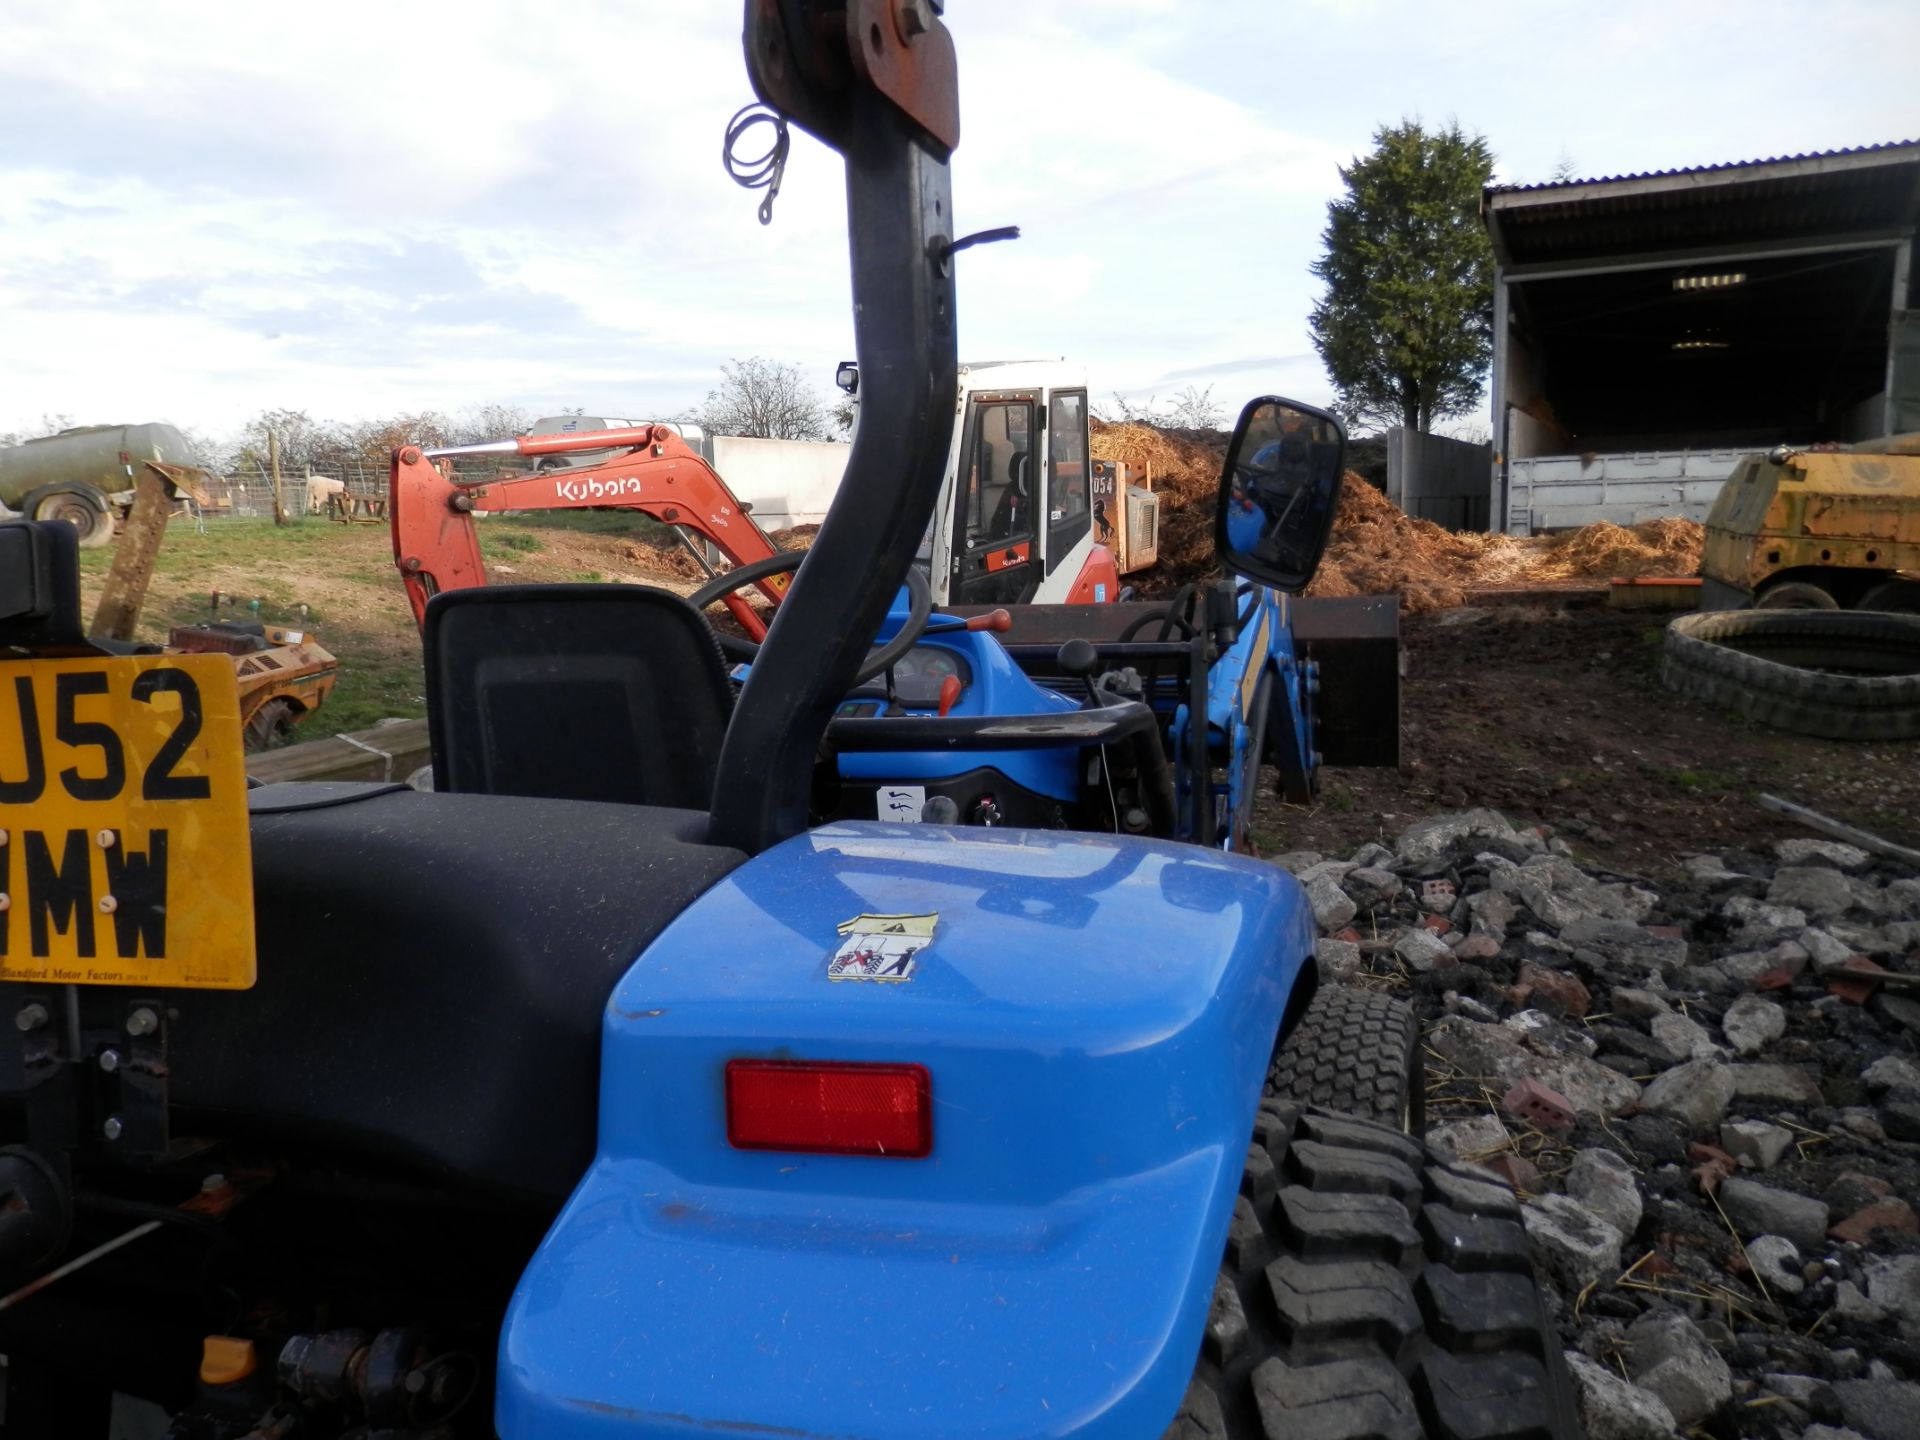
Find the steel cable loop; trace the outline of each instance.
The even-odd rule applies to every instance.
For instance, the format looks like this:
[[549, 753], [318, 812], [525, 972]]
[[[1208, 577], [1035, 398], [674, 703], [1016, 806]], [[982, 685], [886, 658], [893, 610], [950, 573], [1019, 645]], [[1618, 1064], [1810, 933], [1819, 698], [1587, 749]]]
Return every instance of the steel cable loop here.
[[[744, 107], [733, 116], [728, 125], [723, 146], [723, 163], [729, 175], [738, 184], [747, 189], [765, 188], [768, 192], [757, 211], [761, 225], [770, 225], [773, 203], [779, 192], [790, 147], [790, 137], [786, 118], [768, 106], [756, 103]], [[773, 125], [775, 133], [769, 149], [763, 155], [743, 156], [737, 153], [748, 132], [761, 123]]]

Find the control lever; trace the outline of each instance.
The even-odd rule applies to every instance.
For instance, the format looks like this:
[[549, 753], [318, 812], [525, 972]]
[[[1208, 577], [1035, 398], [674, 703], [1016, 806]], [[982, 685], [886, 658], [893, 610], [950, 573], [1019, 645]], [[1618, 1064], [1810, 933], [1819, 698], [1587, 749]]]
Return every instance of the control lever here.
[[949, 633], [957, 630], [974, 632], [989, 631], [1004, 634], [1012, 628], [1012, 618], [1009, 611], [1003, 608], [997, 608], [992, 611], [961, 620], [957, 615], [935, 615], [927, 628], [930, 633]]
[[964, 687], [957, 675], [948, 674], [941, 682], [938, 699], [938, 715], [944, 719], [963, 695]]
[[1088, 708], [1102, 708], [1106, 703], [1092, 677], [1100, 662], [1098, 650], [1092, 643], [1082, 638], [1075, 638], [1063, 643], [1056, 653], [1056, 664], [1062, 671], [1083, 681], [1088, 694]]

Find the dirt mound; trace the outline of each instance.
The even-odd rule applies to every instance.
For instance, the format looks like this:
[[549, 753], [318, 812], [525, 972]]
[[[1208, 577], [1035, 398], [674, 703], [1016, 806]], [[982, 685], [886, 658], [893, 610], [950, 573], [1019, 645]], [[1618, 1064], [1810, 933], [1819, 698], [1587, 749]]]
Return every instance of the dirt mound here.
[[696, 580], [705, 579], [705, 574], [691, 555], [682, 548], [660, 546], [644, 540], [629, 541], [620, 548], [621, 557], [643, 571]]
[[1429, 521], [1408, 516], [1355, 473], [1344, 476], [1330, 543], [1307, 594], [1331, 596], [1399, 592], [1405, 610], [1415, 613], [1461, 604], [1467, 587], [1510, 580], [1520, 563], [1507, 537], [1454, 534]]
[[809, 549], [821, 527], [817, 524], [802, 524], [802, 525], [770, 532], [769, 538], [778, 551], [795, 551]]
[[1696, 572], [1704, 533], [1699, 523], [1672, 517], [1628, 527], [1599, 523], [1557, 535], [1521, 539], [1498, 534], [1452, 533], [1431, 522], [1406, 515], [1378, 490], [1350, 471], [1344, 480], [1333, 532], [1320, 568], [1306, 593], [1331, 596], [1398, 591], [1406, 612], [1419, 613], [1461, 604], [1468, 590], [1604, 580], [1617, 576], [1688, 575]]
[[[1456, 533], [1405, 513], [1358, 473], [1345, 474], [1329, 546], [1307, 594], [1329, 596], [1398, 592], [1407, 613], [1420, 613], [1462, 604], [1468, 591], [1654, 575], [1691, 575], [1698, 569], [1702, 526], [1676, 517], [1625, 527], [1601, 523], [1551, 537], [1516, 538], [1498, 534]], [[1142, 424], [1095, 425], [1092, 439], [1093, 456], [1148, 469], [1160, 504], [1159, 564], [1128, 579], [1148, 598], [1170, 593], [1179, 586], [1214, 574], [1213, 515], [1224, 449]]]
[[1147, 597], [1167, 594], [1182, 585], [1215, 572], [1212, 529], [1216, 495], [1226, 447], [1221, 443], [1206, 443], [1139, 423], [1111, 424], [1092, 421], [1091, 450], [1093, 458], [1123, 463], [1150, 476], [1151, 488], [1161, 498], [1157, 565], [1128, 579]]
[[1703, 543], [1702, 525], [1674, 516], [1626, 527], [1601, 522], [1548, 538], [1545, 552], [1531, 566], [1531, 578], [1541, 581], [1564, 578], [1636, 577], [1650, 575], [1691, 575], [1697, 571]]

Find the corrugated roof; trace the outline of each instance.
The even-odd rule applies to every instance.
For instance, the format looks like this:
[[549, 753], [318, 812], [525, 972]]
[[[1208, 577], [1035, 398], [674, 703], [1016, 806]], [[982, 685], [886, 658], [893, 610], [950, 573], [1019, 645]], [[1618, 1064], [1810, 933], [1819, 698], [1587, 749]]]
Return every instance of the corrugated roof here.
[[1689, 167], [1680, 167], [1615, 175], [1522, 184], [1518, 183], [1489, 186], [1484, 193], [1488, 196], [1554, 190], [1641, 180], [1696, 175], [1898, 150], [1910, 147], [1920, 148], [1920, 139], [1903, 139], [1875, 144]]
[[1920, 141], [1898, 142], [1724, 164], [1523, 186], [1488, 187], [1481, 207], [1505, 267], [1717, 246], [1776, 245], [1804, 238], [1912, 232], [1920, 221]]

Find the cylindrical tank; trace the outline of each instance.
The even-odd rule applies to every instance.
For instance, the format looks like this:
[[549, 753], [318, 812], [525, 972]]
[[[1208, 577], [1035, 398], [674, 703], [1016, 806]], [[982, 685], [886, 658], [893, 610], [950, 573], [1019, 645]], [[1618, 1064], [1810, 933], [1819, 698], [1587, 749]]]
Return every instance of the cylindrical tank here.
[[15, 446], [0, 447], [0, 502], [17, 510], [25, 496], [52, 483], [86, 484], [105, 495], [131, 489], [136, 468], [148, 459], [181, 466], [195, 463], [187, 440], [175, 427], [162, 423], [139, 424], [77, 427]]

